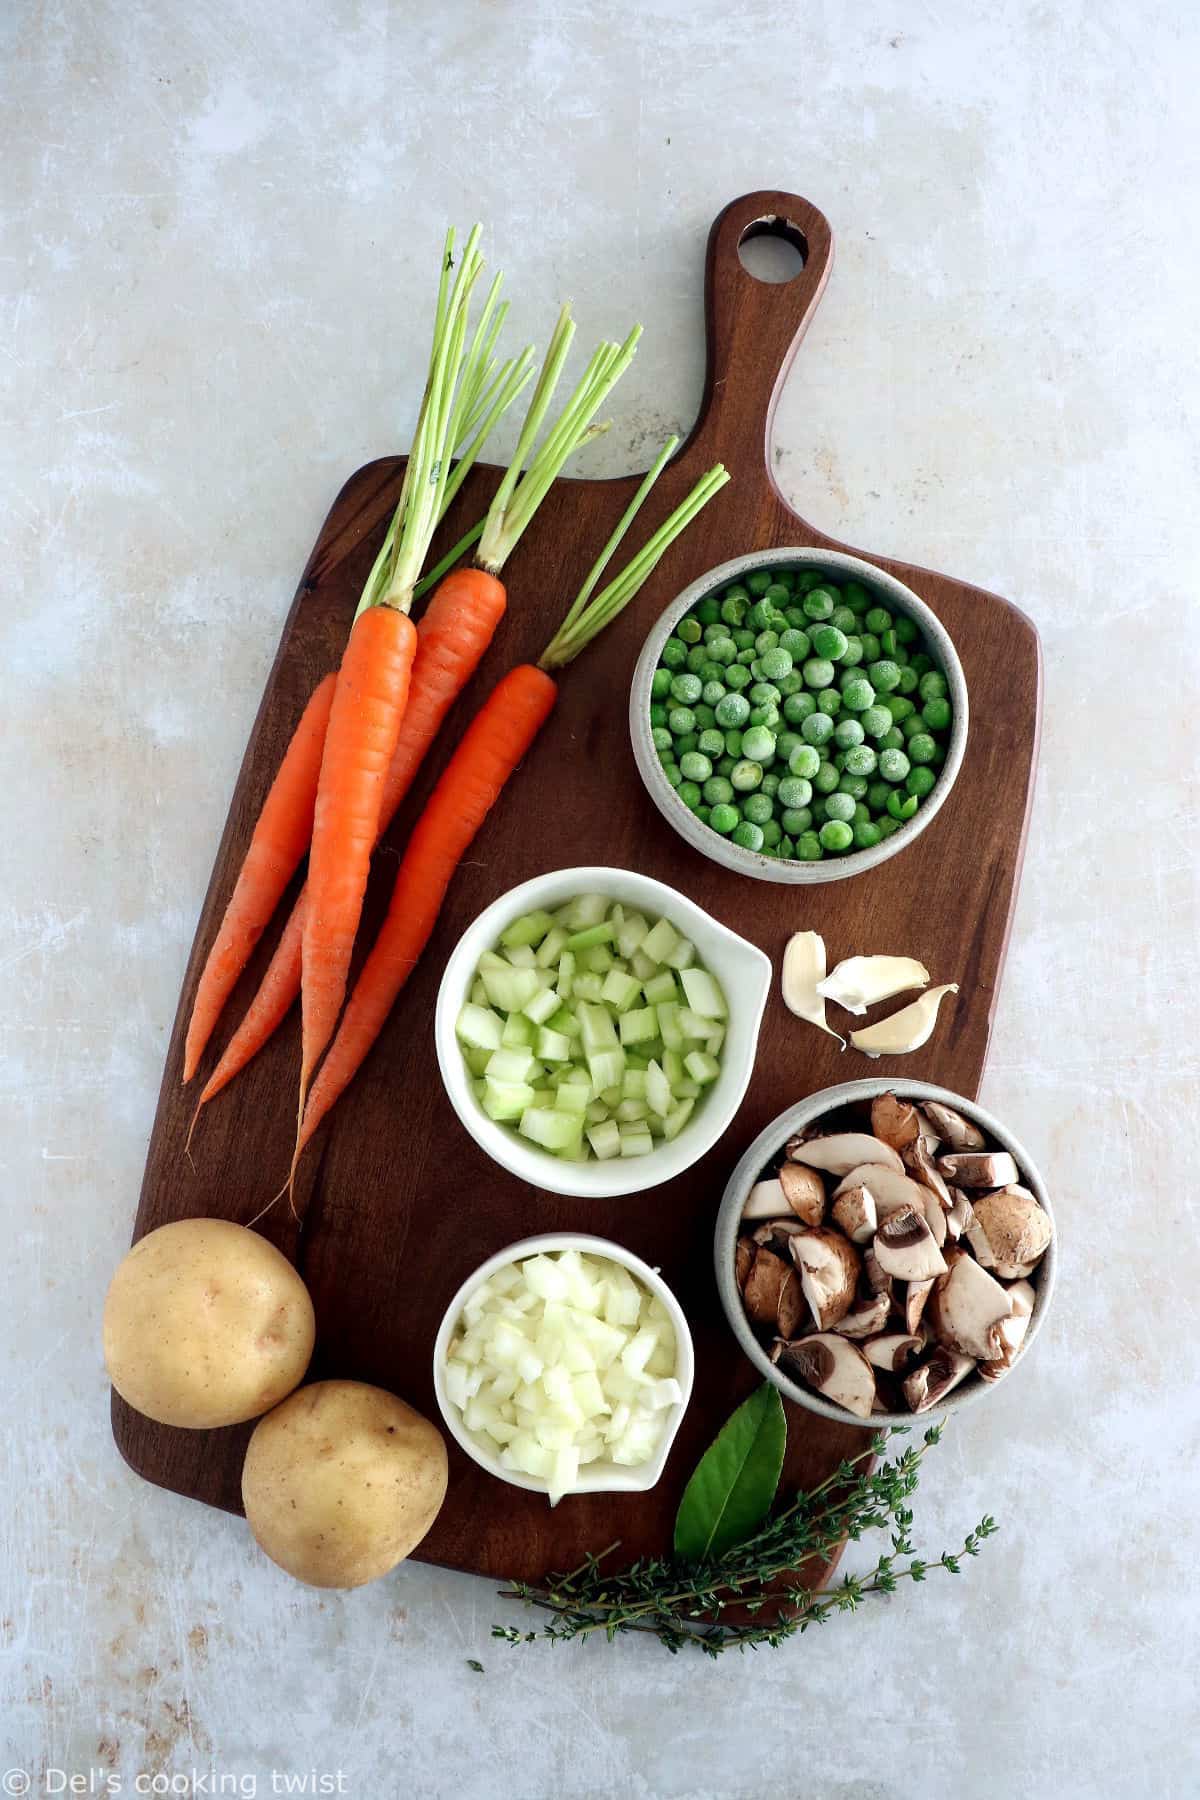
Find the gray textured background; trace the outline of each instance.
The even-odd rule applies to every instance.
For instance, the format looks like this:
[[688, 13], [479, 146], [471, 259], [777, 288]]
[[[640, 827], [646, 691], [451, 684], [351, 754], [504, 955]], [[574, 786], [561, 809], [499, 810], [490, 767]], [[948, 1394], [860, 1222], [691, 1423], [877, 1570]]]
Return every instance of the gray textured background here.
[[[1194, 1573], [1197, 1552], [1196, 1209], [1188, 1131], [1197, 1093], [1196, 626], [1197, 33], [1177, 0], [791, 3], [650, 0], [639, 10], [554, 3], [388, 7], [379, 1], [11, 0], [3, 9], [0, 509], [5, 564], [0, 613], [0, 1157], [6, 1181], [0, 1736], [5, 1764], [119, 1776], [220, 1775], [271, 1793], [271, 1770], [337, 1772], [352, 1795], [970, 1800], [1000, 1791], [1075, 1800], [1129, 1785], [1167, 1800], [1197, 1792]], [[712, 216], [735, 193], [774, 184], [808, 194], [833, 221], [839, 262], [780, 409], [775, 453], [784, 490], [817, 523], [858, 543], [953, 571], [1016, 598], [1043, 632], [1047, 683], [1041, 783], [984, 1101], [1014, 1122], [1055, 1182], [1065, 1236], [1060, 1303], [1030, 1369], [957, 1427], [929, 1468], [918, 1533], [935, 1550], [991, 1509], [1004, 1531], [960, 1584], [941, 1579], [780, 1652], [709, 1666], [644, 1645], [509, 1651], [487, 1639], [501, 1609], [484, 1583], [415, 1566], [344, 1599], [294, 1587], [259, 1557], [240, 1523], [139, 1485], [112, 1451], [97, 1333], [103, 1286], [126, 1241], [178, 982], [243, 744], [298, 571], [334, 491], [357, 463], [408, 442], [424, 343], [411, 326], [446, 219], [485, 219], [493, 261], [509, 269], [517, 337], [544, 336], [560, 296], [575, 298], [583, 340], [642, 318], [647, 334], [594, 469], [642, 468], [667, 429], [687, 427], [701, 391], [701, 247]]]

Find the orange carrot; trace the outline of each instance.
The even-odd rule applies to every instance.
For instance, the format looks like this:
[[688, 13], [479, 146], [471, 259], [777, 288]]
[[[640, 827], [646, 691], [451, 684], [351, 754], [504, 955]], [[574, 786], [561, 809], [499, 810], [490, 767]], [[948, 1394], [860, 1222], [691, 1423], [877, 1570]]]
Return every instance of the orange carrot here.
[[[380, 837], [387, 830], [453, 702], [479, 666], [505, 611], [504, 584], [482, 570], [468, 568], [451, 573], [443, 582], [416, 627], [417, 643], [406, 711], [397, 744], [384, 782], [379, 825]], [[252, 1003], [199, 1097], [198, 1109], [217, 1094], [253, 1058], [278, 1028], [301, 990], [303, 921], [308, 887], [303, 888]]]
[[468, 728], [435, 789], [413, 833], [399, 870], [386, 921], [363, 969], [336, 1036], [309, 1095], [301, 1133], [301, 1148], [349, 1083], [374, 1042], [398, 994], [428, 941], [453, 874], [512, 772], [525, 756], [557, 699], [557, 686], [545, 672], [531, 665], [518, 665], [501, 680]]
[[430, 938], [451, 878], [510, 776], [525, 756], [554, 705], [558, 691], [546, 668], [566, 666], [630, 603], [672, 542], [729, 478], [720, 463], [707, 473], [616, 578], [592, 599], [592, 589], [675, 446], [672, 438], [646, 476], [537, 667], [521, 664], [502, 679], [472, 721], [433, 792], [413, 832], [399, 869], [386, 920], [360, 975], [337, 1032], [310, 1093], [301, 1124], [297, 1155], [348, 1085], [374, 1043], [395, 1000]]
[[226, 1001], [306, 851], [311, 837], [323, 746], [335, 690], [335, 677], [332, 673], [321, 682], [306, 705], [263, 806], [230, 899], [198, 983], [185, 1042], [183, 1080], [190, 1080]]

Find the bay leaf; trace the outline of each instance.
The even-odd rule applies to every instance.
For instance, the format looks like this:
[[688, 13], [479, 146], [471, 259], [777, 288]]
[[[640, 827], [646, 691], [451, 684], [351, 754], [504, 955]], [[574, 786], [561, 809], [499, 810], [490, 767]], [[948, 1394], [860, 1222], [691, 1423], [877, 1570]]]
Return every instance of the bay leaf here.
[[712, 1560], [749, 1536], [769, 1511], [778, 1486], [786, 1443], [786, 1420], [778, 1389], [764, 1382], [731, 1416], [697, 1466], [686, 1487], [677, 1514], [674, 1536], [675, 1554], [690, 1561]]

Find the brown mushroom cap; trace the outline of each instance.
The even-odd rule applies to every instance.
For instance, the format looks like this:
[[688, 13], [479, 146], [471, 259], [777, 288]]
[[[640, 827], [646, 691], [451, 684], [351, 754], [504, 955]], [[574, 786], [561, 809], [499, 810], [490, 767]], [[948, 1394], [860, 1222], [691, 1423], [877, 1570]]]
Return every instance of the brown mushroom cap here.
[[869, 1188], [863, 1185], [840, 1191], [832, 1209], [832, 1221], [853, 1243], [862, 1244], [872, 1240], [878, 1224], [878, 1215], [874, 1198]]
[[936, 1404], [965, 1378], [976, 1365], [972, 1358], [944, 1347], [937, 1347], [927, 1360], [905, 1378], [903, 1385], [905, 1398], [912, 1412], [922, 1412]]
[[863, 1164], [848, 1172], [833, 1191], [835, 1201], [845, 1192], [860, 1186], [867, 1187], [875, 1202], [878, 1215], [881, 1219], [890, 1213], [906, 1206], [923, 1211], [927, 1190], [908, 1174], [878, 1165]]
[[772, 1251], [764, 1247], [759, 1247], [743, 1289], [743, 1300], [747, 1314], [756, 1323], [774, 1327], [777, 1320], [780, 1296], [784, 1284], [793, 1274], [792, 1268]]
[[825, 1213], [826, 1199], [824, 1184], [816, 1170], [797, 1162], [785, 1162], [779, 1172], [778, 1183], [787, 1204], [795, 1215], [808, 1226], [815, 1227], [821, 1224]]
[[882, 1332], [887, 1323], [890, 1311], [890, 1300], [888, 1295], [880, 1293], [865, 1297], [859, 1296], [834, 1327], [835, 1333], [856, 1339], [869, 1339]]
[[806, 1317], [806, 1301], [798, 1271], [792, 1268], [780, 1288], [776, 1318], [776, 1326], [779, 1333], [784, 1339], [790, 1339], [803, 1327]]
[[922, 1107], [939, 1138], [953, 1151], [977, 1150], [985, 1148], [986, 1138], [981, 1129], [953, 1108], [937, 1101], [925, 1101]]
[[745, 1236], [739, 1236], [735, 1245], [735, 1279], [739, 1290], [743, 1289], [754, 1262], [757, 1246]]
[[864, 1354], [873, 1367], [891, 1372], [899, 1372], [923, 1350], [923, 1339], [918, 1335], [893, 1332], [882, 1334], [863, 1344], [862, 1348]]
[[983, 1380], [994, 1383], [1010, 1370], [1023, 1346], [1036, 1300], [1035, 1291], [1028, 1281], [1015, 1282], [1007, 1291], [1012, 1305], [1011, 1314], [996, 1327], [999, 1355], [980, 1363], [978, 1372]]
[[1007, 1151], [964, 1151], [939, 1156], [936, 1167], [946, 1180], [969, 1189], [995, 1189], [1019, 1182], [1020, 1174], [1014, 1159]]
[[800, 1273], [801, 1283], [818, 1331], [827, 1332], [847, 1313], [853, 1303], [861, 1265], [858, 1253], [848, 1239], [839, 1232], [826, 1228], [818, 1228], [793, 1236], [788, 1243], [792, 1257]]
[[925, 1313], [939, 1344], [980, 1360], [994, 1359], [1002, 1347], [996, 1328], [1012, 1311], [1011, 1295], [962, 1248], [954, 1248], [947, 1253], [947, 1274], [936, 1280]]
[[859, 1417], [870, 1417], [875, 1393], [874, 1371], [859, 1349], [845, 1338], [831, 1333], [819, 1333], [777, 1347], [779, 1354], [774, 1359], [788, 1372], [794, 1374], [817, 1392]]
[[904, 1171], [898, 1152], [870, 1134], [849, 1132], [817, 1137], [798, 1143], [794, 1139], [788, 1143], [788, 1155], [790, 1159], [841, 1177], [863, 1164], [879, 1164], [892, 1168], [898, 1175]]
[[898, 1099], [893, 1093], [885, 1093], [874, 1098], [871, 1105], [871, 1128], [876, 1137], [899, 1152], [917, 1140], [920, 1132], [920, 1120], [916, 1108], [911, 1102]]
[[875, 1257], [883, 1270], [901, 1280], [920, 1282], [944, 1273], [947, 1265], [926, 1223], [923, 1206], [919, 1213], [913, 1206], [905, 1206], [892, 1213], [881, 1222], [874, 1241]]
[[[1011, 1186], [980, 1196], [973, 1204], [975, 1226], [985, 1242], [997, 1273], [1005, 1273], [1009, 1267], [1025, 1270], [1039, 1260], [1051, 1242], [1053, 1230], [1050, 1218], [1031, 1193], [1020, 1187]], [[974, 1247], [976, 1239], [973, 1232], [970, 1239]]]
[[903, 1293], [902, 1315], [908, 1332], [915, 1334], [921, 1326], [925, 1308], [936, 1278], [932, 1277], [925, 1280], [908, 1282]]
[[948, 1212], [952, 1204], [949, 1187], [935, 1165], [932, 1154], [923, 1139], [919, 1138], [904, 1151], [904, 1161], [919, 1183], [932, 1191], [937, 1197], [943, 1209]]

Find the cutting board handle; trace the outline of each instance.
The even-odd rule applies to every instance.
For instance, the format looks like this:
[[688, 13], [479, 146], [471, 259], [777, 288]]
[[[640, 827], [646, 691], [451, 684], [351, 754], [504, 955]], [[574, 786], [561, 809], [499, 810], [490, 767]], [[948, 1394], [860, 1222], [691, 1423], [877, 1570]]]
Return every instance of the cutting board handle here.
[[[749, 457], [760, 458], [771, 476], [769, 451], [773, 416], [790, 365], [828, 279], [833, 257], [833, 236], [826, 218], [805, 199], [787, 192], [757, 191], [734, 200], [716, 217], [709, 236], [706, 265], [707, 374], [699, 418], [687, 446], [690, 461], [723, 460], [737, 479], [739, 462], [750, 472]], [[776, 284], [751, 276], [740, 260], [739, 246], [749, 238], [765, 234], [784, 238], [800, 250], [805, 266], [790, 280]]]

